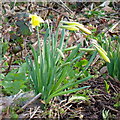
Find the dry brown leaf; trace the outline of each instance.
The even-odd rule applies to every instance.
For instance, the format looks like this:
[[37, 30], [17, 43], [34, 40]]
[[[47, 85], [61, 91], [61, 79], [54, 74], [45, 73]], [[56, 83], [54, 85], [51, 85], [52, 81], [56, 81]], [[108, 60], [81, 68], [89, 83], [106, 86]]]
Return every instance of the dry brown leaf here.
[[107, 6], [101, 9], [105, 10], [103, 11], [110, 12], [114, 12], [114, 11], [111, 7]]

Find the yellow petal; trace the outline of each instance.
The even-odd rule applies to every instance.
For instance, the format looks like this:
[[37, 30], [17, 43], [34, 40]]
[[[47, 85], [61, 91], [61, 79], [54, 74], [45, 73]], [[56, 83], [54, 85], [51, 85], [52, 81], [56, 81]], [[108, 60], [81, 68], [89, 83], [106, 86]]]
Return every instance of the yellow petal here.
[[44, 23], [44, 20], [40, 17], [35, 14], [33, 16], [32, 14], [28, 16], [31, 18], [31, 23], [33, 28], [34, 27], [38, 26], [42, 23]]
[[64, 25], [59, 27], [62, 28], [73, 31], [79, 31], [79, 30], [76, 26], [72, 25]]

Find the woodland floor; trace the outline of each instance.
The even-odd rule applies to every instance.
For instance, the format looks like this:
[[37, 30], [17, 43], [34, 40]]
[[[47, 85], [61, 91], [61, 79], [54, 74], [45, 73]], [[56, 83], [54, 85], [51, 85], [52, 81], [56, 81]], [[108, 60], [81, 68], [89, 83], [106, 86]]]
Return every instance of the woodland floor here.
[[[59, 98], [61, 99], [54, 99], [51, 104], [46, 110], [42, 110], [40, 106], [42, 106], [42, 101], [38, 100], [34, 101], [31, 105], [27, 106], [25, 110], [23, 112], [19, 112], [18, 114], [14, 112], [13, 115], [18, 115], [18, 118], [27, 119], [41, 118], [46, 119], [58, 119], [63, 120], [67, 119], [80, 120], [103, 120], [103, 114], [107, 111], [109, 112], [109, 118], [104, 120], [120, 120], [120, 107], [115, 107], [115, 104], [120, 101], [120, 82], [113, 78], [109, 76], [107, 71], [101, 63], [97, 62], [95, 62], [91, 67], [91, 71], [90, 69], [91, 74], [96, 75], [96, 77], [91, 79], [86, 82], [79, 85], [80, 87], [86, 85], [90, 86], [91, 87], [85, 90], [78, 94], [83, 94], [83, 93], [89, 97], [89, 100], [81, 100], [69, 101], [69, 97], [72, 95], [66, 95]], [[103, 29], [104, 28], [108, 28], [109, 24], [113, 24], [119, 21], [120, 13], [120, 2], [116, 3], [112, 3], [101, 8], [97, 7], [103, 3], [94, 3], [96, 7], [95, 9], [99, 11], [101, 9], [105, 11], [105, 15], [104, 17], [100, 17], [100, 13], [93, 13], [93, 17], [89, 18], [85, 16], [87, 10], [89, 10], [91, 6], [92, 8], [92, 3], [88, 2], [89, 3], [69, 3], [67, 4], [68, 8], [63, 5], [63, 7], [56, 3], [43, 4], [42, 7], [40, 4], [36, 3], [20, 3], [16, 4], [4, 3], [2, 5], [3, 10], [7, 12], [2, 13], [2, 18], [4, 21], [7, 17], [8, 21], [9, 22], [3, 21], [2, 30], [2, 34], [3, 38], [8, 40], [9, 42], [11, 39], [11, 35], [9, 35], [8, 31], [12, 28], [14, 32], [14, 28], [13, 28], [9, 25], [16, 20], [12, 17], [16, 15], [16, 14], [24, 12], [30, 12], [34, 13], [35, 12], [39, 13], [42, 18], [47, 19], [55, 26], [57, 26], [59, 21], [64, 17], [66, 19], [72, 20], [71, 19], [79, 21], [85, 25], [91, 24], [97, 28], [97, 30], [96, 35], [101, 33]], [[10, 118], [11, 114], [10, 110], [8, 107], [6, 110], [1, 113], [2, 117], [2, 119], [9, 118]], [[69, 42], [69, 46], [79, 43], [78, 38], [71, 36], [71, 40]], [[27, 53], [23, 49], [23, 54], [21, 59], [19, 55], [16, 55], [13, 60], [14, 61], [19, 59], [23, 60]], [[118, 26], [113, 33], [109, 32], [109, 36], [112, 36], [113, 34], [120, 35], [120, 29]], [[34, 32], [29, 39], [30, 39], [36, 48], [35, 43], [36, 43], [35, 33]], [[105, 89], [105, 85], [104, 80], [108, 81], [109, 86], [109, 92], [107, 93]], [[13, 64], [11, 62], [11, 67], [2, 72], [3, 74], [7, 74], [12, 68]], [[4, 56], [8, 57], [7, 61], [10, 62], [11, 60], [9, 56], [11, 49], [9, 48], [7, 52], [9, 53]], [[7, 95], [5, 93], [1, 93], [2, 97], [4, 97]], [[95, 29], [92, 27], [88, 26], [89, 29]], [[20, 105], [16, 106], [22, 107], [23, 105], [24, 104]], [[97, 73], [94, 71], [98, 71]], [[3, 104], [5, 104], [4, 101]], [[2, 63], [4, 62], [3, 60]], [[17, 65], [15, 64], [18, 67]]]

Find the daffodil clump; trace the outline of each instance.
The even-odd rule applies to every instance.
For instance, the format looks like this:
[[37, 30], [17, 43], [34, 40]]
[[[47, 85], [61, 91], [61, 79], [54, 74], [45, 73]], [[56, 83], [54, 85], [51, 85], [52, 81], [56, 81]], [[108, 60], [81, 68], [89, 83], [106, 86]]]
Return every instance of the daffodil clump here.
[[92, 34], [91, 31], [84, 27], [84, 25], [83, 25], [78, 22], [73, 22], [65, 21], [61, 21], [61, 22], [63, 25], [59, 27], [69, 30], [76, 31], [82, 30], [81, 31], [87, 34]]
[[39, 16], [36, 15], [38, 14], [30, 14], [29, 17], [31, 18], [31, 22], [29, 23], [31, 23], [33, 28], [36, 28], [34, 27], [41, 25], [39, 24], [44, 23], [44, 20]]
[[[80, 30], [87, 34], [92, 34], [91, 31], [84, 27], [85, 26], [77, 22], [62, 21], [61, 22], [63, 25], [59, 27], [62, 28], [73, 31], [79, 31]], [[34, 27], [41, 25], [39, 24], [44, 23], [44, 21], [41, 17], [36, 15], [37, 14], [30, 14], [29, 16], [31, 19], [31, 23], [33, 28], [36, 28]], [[95, 47], [100, 55], [105, 61], [110, 63], [110, 61], [108, 57], [107, 58], [107, 54], [102, 47], [96, 44], [94, 44]]]

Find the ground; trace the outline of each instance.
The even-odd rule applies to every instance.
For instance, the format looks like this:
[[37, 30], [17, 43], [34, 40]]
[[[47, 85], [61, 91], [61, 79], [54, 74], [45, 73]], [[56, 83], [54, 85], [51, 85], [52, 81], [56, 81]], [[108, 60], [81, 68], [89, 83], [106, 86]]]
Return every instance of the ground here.
[[[94, 34], [99, 43], [99, 33], [101, 36], [102, 32], [106, 32], [106, 37], [120, 36], [120, 28], [117, 23], [119, 24], [119, 20], [120, 14], [119, 15], [120, 8], [119, 3], [113, 2], [108, 4], [104, 2], [104, 4], [97, 2], [99, 3], [72, 3], [60, 4], [55, 2], [53, 3], [13, 3], [2, 3], [3, 11], [2, 18], [3, 22], [2, 27], [2, 38], [4, 38], [4, 42], [8, 41], [7, 42], [9, 46], [4, 56], [6, 60], [2, 59], [1, 65], [3, 70], [4, 71], [0, 72], [6, 76], [11, 70], [20, 67], [19, 63], [24, 62], [26, 57], [28, 53], [31, 53], [30, 49], [27, 45], [31, 43], [36, 50], [37, 48], [36, 29], [32, 34], [28, 28], [26, 27], [29, 26], [29, 19], [26, 13], [36, 13], [40, 15], [44, 20], [48, 20], [49, 23], [55, 25], [55, 31], [61, 19], [73, 21], [78, 21], [86, 26], [90, 30], [98, 29]], [[95, 77], [77, 86], [80, 87], [86, 85], [91, 86], [83, 91], [76, 92], [75, 95], [85, 95], [80, 99], [75, 99], [70, 101], [70, 98], [75, 94], [69, 94], [54, 98], [46, 109], [43, 109], [44, 102], [39, 99], [37, 99], [29, 105], [28, 104], [23, 111], [19, 111], [20, 108], [29, 102], [28, 101], [33, 98], [32, 94], [29, 100], [24, 98], [19, 98], [23, 100], [16, 102], [15, 101], [11, 104], [9, 104], [8, 96], [12, 96], [4, 91], [2, 94], [1, 94], [4, 100], [6, 97], [6, 101], [2, 101], [2, 106], [6, 107], [1, 114], [3, 119], [6, 118], [21, 118], [28, 119], [41, 118], [48, 119], [46, 118], [55, 119], [63, 119], [88, 120], [120, 120], [120, 81], [115, 78], [111, 77], [108, 73], [105, 62], [98, 57], [96, 57], [97, 61], [93, 61], [89, 68], [91, 76], [92, 74]], [[71, 33], [70, 39], [68, 43], [68, 47], [69, 46], [75, 45], [81, 42], [83, 46], [87, 47], [91, 44], [91, 40], [86, 41], [86, 37], [80, 33], [74, 34], [76, 33]], [[115, 30], [110, 30], [109, 26], [116, 23]], [[18, 32], [17, 36], [14, 36], [14, 32]], [[24, 48], [19, 44], [24, 43]], [[40, 34], [41, 38], [43, 38], [43, 34]], [[43, 28], [42, 33], [45, 32]], [[7, 65], [3, 64], [7, 62]], [[65, 36], [67, 37], [69, 33]], [[103, 5], [102, 7], [99, 5]], [[86, 56], [90, 54], [86, 54]], [[22, 27], [19, 26], [22, 25]], [[28, 89], [27, 92], [28, 95]]]

